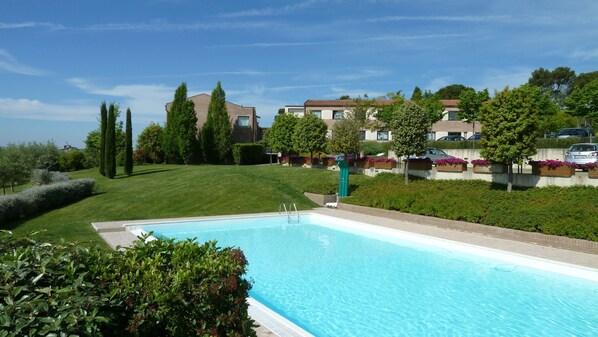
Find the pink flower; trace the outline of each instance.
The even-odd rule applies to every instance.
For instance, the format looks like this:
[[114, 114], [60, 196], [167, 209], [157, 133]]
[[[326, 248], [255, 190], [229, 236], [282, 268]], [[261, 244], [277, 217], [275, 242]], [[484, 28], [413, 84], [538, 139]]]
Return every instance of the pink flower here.
[[438, 166], [447, 165], [451, 165], [468, 164], [468, 161], [464, 160], [460, 158], [446, 158], [444, 159], [439, 159], [436, 161], [436, 165]]

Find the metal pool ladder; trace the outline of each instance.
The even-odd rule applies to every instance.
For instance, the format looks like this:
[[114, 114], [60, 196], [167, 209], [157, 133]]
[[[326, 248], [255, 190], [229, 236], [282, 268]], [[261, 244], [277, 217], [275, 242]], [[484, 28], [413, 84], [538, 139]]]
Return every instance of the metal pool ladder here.
[[290, 223], [291, 223], [291, 210], [292, 212], [291, 205], [294, 210], [296, 215], [297, 223], [299, 223], [300, 219], [299, 215], [298, 210], [295, 203], [293, 203], [289, 206], [288, 210], [285, 203], [281, 202], [279, 205], [279, 214], [282, 214], [283, 209], [284, 211], [284, 212], [287, 216], [287, 222]]

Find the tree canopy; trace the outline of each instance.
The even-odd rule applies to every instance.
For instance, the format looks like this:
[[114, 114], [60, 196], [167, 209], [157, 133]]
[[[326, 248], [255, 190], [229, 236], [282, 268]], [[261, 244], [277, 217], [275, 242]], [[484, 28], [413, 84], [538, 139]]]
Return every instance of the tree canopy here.
[[160, 125], [152, 122], [139, 134], [137, 141], [137, 151], [144, 161], [149, 159], [151, 163], [162, 163], [164, 160], [164, 154], [162, 149], [163, 129]]
[[598, 120], [598, 79], [595, 79], [584, 86], [579, 88], [576, 88], [567, 99], [566, 102], [567, 109], [570, 114], [587, 120]]
[[551, 71], [543, 68], [537, 69], [533, 71], [527, 83], [532, 86], [539, 87], [542, 93], [548, 93], [553, 100], [561, 107], [563, 107], [565, 99], [571, 92], [573, 84], [576, 78], [575, 71], [574, 71], [567, 67], [558, 67]]
[[507, 88], [495, 93], [495, 97], [487, 104], [483, 105], [480, 116], [480, 120], [484, 126], [484, 136], [481, 140], [482, 149], [481, 156], [493, 162], [508, 164], [509, 169], [507, 191], [511, 191], [513, 178], [512, 165], [535, 154], [537, 150], [536, 145], [536, 140], [538, 136], [538, 99], [540, 92], [538, 88], [527, 86], [511, 89]]
[[396, 112], [391, 124], [393, 137], [392, 147], [398, 157], [406, 156], [407, 160], [405, 164], [405, 182], [408, 183], [408, 156], [412, 154], [424, 152], [426, 148], [428, 131], [431, 125], [429, 114], [418, 104], [414, 102], [405, 102]]
[[411, 99], [413, 101], [420, 101], [422, 98], [422, 93], [421, 89], [417, 86], [416, 86], [412, 94]]
[[[461, 119], [468, 123], [472, 123], [472, 134], [475, 134], [475, 122], [479, 120], [480, 111], [482, 107], [489, 99], [489, 94], [487, 89], [477, 92], [473, 90], [466, 90], [461, 93], [459, 97], [458, 109], [457, 116]], [[472, 146], [475, 146], [475, 142], [472, 142]]]
[[326, 144], [326, 139], [327, 127], [323, 120], [319, 118], [309, 111], [304, 116], [298, 120], [294, 130], [293, 139], [294, 148], [299, 151], [309, 152], [312, 159], [315, 152], [324, 151]]
[[212, 92], [210, 103], [208, 107], [208, 113], [207, 120], [202, 129], [202, 145], [206, 161], [213, 163], [222, 163], [227, 161], [231, 154], [232, 148], [232, 127], [226, 104], [225, 92], [222, 88], [219, 80], [217, 85]]
[[419, 104], [428, 115], [429, 122], [432, 124], [440, 121], [443, 117], [444, 107], [443, 103], [439, 101], [438, 95], [432, 93], [426, 90], [423, 95], [421, 100], [415, 103]]
[[294, 149], [293, 136], [299, 118], [292, 114], [283, 114], [281, 115], [277, 115], [268, 133], [268, 140], [272, 151], [279, 152], [283, 154], [288, 154]]
[[458, 99], [462, 91], [467, 90], [473, 90], [473, 88], [460, 84], [451, 84], [440, 89], [435, 93], [438, 98], [442, 100], [447, 99]]
[[342, 153], [346, 159], [349, 154], [358, 154], [361, 149], [361, 144], [359, 131], [361, 130], [358, 122], [352, 119], [344, 119], [339, 122], [334, 124], [331, 137], [328, 140], [328, 152], [335, 153]]

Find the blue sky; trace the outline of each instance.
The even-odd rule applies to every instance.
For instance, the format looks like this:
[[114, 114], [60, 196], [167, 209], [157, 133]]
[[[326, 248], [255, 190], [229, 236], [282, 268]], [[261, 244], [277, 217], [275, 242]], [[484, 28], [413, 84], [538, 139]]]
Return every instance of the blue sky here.
[[3, 0], [0, 15], [0, 143], [53, 140], [60, 147], [67, 143], [81, 148], [88, 132], [96, 128], [101, 101], [120, 103], [122, 110], [131, 107], [135, 136], [151, 121], [162, 124], [165, 119], [164, 104], [172, 99], [176, 88], [182, 81], [187, 83], [190, 95], [210, 93], [220, 79], [229, 101], [246, 106], [256, 106], [261, 126], [269, 126], [279, 107], [301, 103], [308, 99], [334, 99], [344, 94], [378, 96], [400, 89], [409, 98], [415, 86], [434, 91], [448, 84], [459, 83], [479, 89], [500, 89], [525, 83], [534, 69], [567, 66], [580, 73], [598, 70], [598, 0], [557, 1], [495, 0], [345, 1], [341, 0], [253, 1], [150, 0], [144, 1], [82, 0]]

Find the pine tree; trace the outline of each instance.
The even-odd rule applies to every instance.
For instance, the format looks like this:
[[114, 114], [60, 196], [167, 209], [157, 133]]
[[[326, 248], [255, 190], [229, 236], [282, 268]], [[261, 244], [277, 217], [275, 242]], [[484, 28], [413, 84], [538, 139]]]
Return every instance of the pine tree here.
[[132, 175], [133, 169], [133, 160], [132, 137], [131, 113], [128, 107], [126, 114], [126, 120], [125, 143], [124, 167], [124, 173], [128, 176]]
[[208, 109], [207, 121], [202, 130], [202, 143], [206, 161], [213, 163], [219, 163], [226, 162], [230, 155], [232, 148], [232, 127], [226, 106], [225, 93], [219, 80], [216, 88], [212, 91], [211, 100]]
[[109, 109], [107, 121], [106, 132], [105, 155], [105, 174], [109, 179], [113, 179], [116, 174], [116, 115], [115, 108], [114, 104], [110, 104]]
[[101, 175], [105, 176], [105, 153], [106, 137], [107, 115], [108, 114], [105, 100], [101, 105], [100, 128], [100, 149], [99, 166], [99, 170]]

